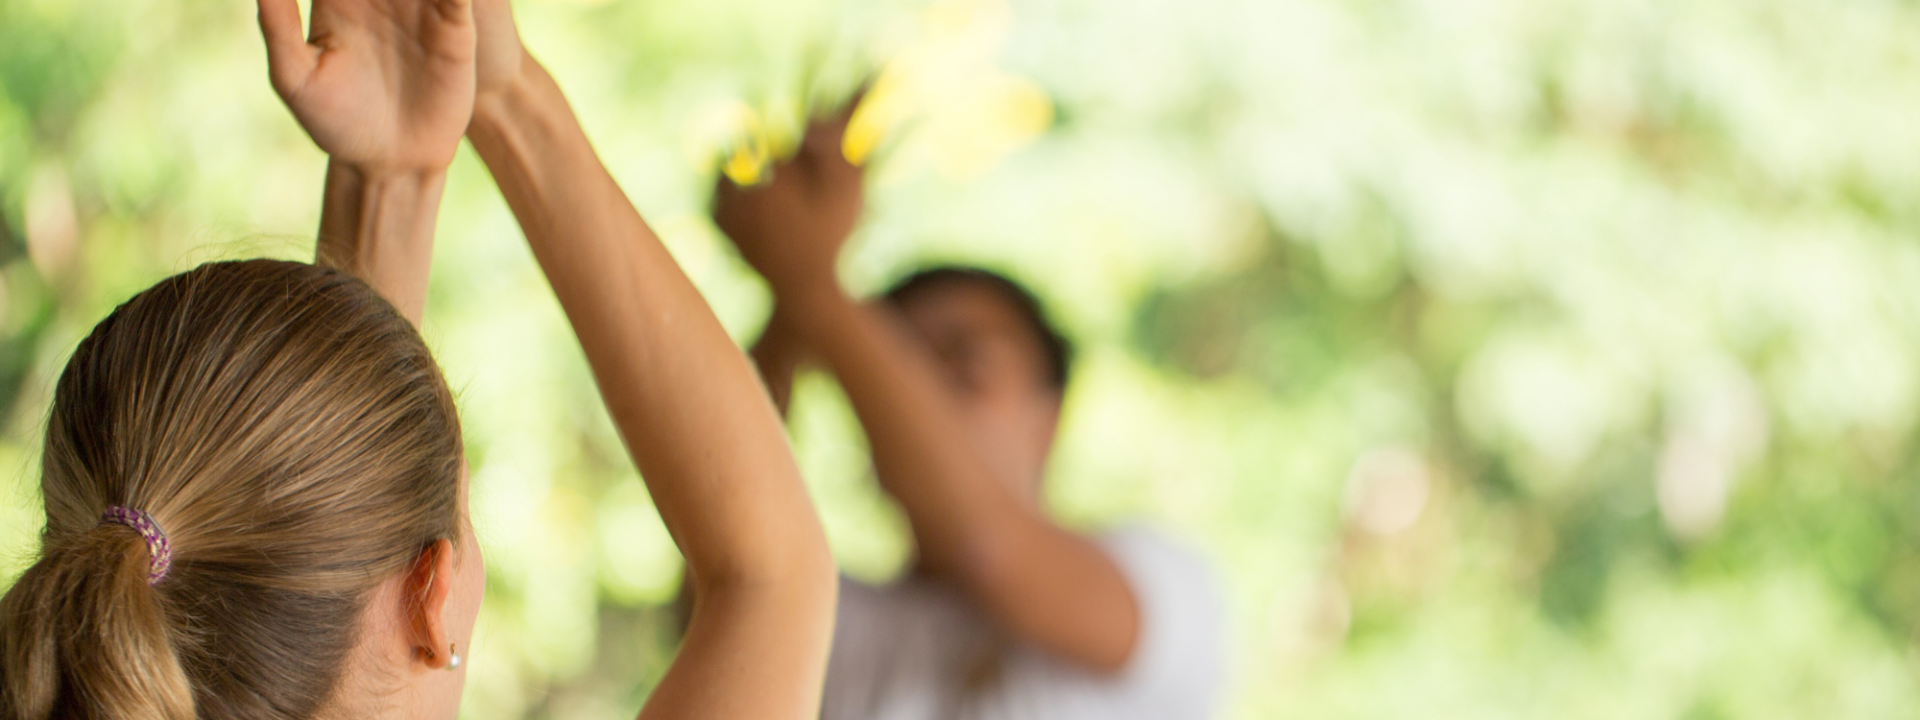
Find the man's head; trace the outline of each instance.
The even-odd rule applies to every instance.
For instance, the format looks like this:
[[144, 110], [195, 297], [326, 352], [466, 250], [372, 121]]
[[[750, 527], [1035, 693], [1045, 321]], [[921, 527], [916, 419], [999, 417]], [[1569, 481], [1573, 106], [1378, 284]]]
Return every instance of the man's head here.
[[1037, 499], [1040, 482], [1053, 441], [1072, 352], [1069, 344], [1051, 325], [1035, 296], [1016, 283], [993, 272], [972, 268], [942, 266], [914, 273], [885, 293], [886, 300], [902, 313], [914, 334], [925, 342], [955, 397], [971, 442], [997, 473], [1024, 497]]

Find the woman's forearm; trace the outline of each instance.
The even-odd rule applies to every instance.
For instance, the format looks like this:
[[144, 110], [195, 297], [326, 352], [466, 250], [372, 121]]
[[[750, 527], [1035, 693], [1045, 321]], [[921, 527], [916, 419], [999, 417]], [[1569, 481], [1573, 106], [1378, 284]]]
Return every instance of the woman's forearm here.
[[328, 165], [315, 263], [345, 270], [368, 282], [413, 323], [419, 325], [424, 310], [436, 220], [445, 182], [445, 170], [386, 170], [359, 168], [331, 160]]

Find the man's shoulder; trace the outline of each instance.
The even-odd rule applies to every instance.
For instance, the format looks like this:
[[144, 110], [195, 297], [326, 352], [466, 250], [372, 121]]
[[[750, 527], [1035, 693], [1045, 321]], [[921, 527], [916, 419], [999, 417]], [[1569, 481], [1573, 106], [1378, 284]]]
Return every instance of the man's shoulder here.
[[1131, 584], [1141, 611], [1142, 632], [1129, 666], [1122, 674], [1123, 683], [1140, 693], [1138, 700], [1163, 707], [1209, 707], [1221, 674], [1222, 597], [1211, 567], [1203, 554], [1163, 533], [1136, 525], [1120, 527], [1100, 534], [1099, 539]]
[[[1204, 580], [1211, 577], [1210, 564], [1200, 552], [1169, 535], [1143, 525], [1126, 524], [1113, 527], [1094, 535], [1095, 541], [1129, 574], [1146, 573], [1157, 577], [1150, 579], [1165, 580], [1162, 576], [1171, 574], [1193, 579]], [[1151, 578], [1133, 578], [1139, 582]]]

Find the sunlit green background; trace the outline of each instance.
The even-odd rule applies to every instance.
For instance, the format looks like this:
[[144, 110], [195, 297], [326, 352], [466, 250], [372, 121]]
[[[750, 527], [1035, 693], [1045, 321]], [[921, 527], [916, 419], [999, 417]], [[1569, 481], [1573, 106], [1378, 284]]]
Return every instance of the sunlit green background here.
[[[1048, 494], [1061, 517], [1088, 528], [1131, 520], [1161, 528], [1210, 556], [1227, 592], [1232, 675], [1225, 718], [1909, 718], [1920, 712], [1920, 517], [1920, 4], [1907, 0], [640, 0], [526, 0], [517, 6], [528, 43], [567, 88], [604, 157], [739, 339], [756, 335], [768, 296], [703, 217], [716, 162], [786, 143], [808, 104], [839, 100], [866, 75], [881, 75], [870, 217], [843, 268], [850, 284], [873, 289], [918, 262], [952, 258], [1000, 267], [1034, 284], [1084, 349]], [[324, 160], [275, 102], [246, 0], [0, 0], [0, 489], [0, 584], [30, 561], [38, 526], [36, 453], [52, 380], [79, 336], [130, 293], [206, 259], [308, 253]], [[425, 330], [462, 400], [490, 581], [465, 712], [470, 719], [631, 716], [669, 657], [679, 561], [609, 427], [567, 328], [483, 168], [467, 153], [453, 169]], [[897, 573], [906, 551], [901, 517], [873, 487], [856, 426], [829, 379], [809, 377], [799, 389], [796, 448], [848, 573], [875, 580]]]

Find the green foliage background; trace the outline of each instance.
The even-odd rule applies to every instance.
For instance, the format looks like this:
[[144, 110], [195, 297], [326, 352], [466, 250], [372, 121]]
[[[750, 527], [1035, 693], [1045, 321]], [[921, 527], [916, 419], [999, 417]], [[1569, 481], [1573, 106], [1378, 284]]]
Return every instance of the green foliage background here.
[[[1910, 718], [1920, 706], [1914, 639], [1920, 615], [1915, 439], [1920, 373], [1920, 5], [1910, 0], [1100, 0], [523, 1], [518, 7], [527, 41], [568, 89], [604, 157], [739, 339], [755, 335], [768, 297], [703, 218], [714, 163], [742, 137], [779, 148], [812, 102], [834, 102], [883, 61], [907, 79], [873, 181], [871, 213], [844, 271], [868, 289], [927, 259], [962, 259], [1005, 268], [1036, 285], [1084, 348], [1048, 499], [1073, 524], [1145, 521], [1210, 556], [1228, 593], [1233, 671], [1227, 718]], [[117, 302], [166, 275], [213, 258], [308, 253], [324, 160], [271, 97], [250, 5], [240, 0], [0, 0], [0, 490], [0, 583], [31, 562], [38, 527], [36, 449], [52, 381], [76, 341]], [[465, 717], [630, 717], [672, 651], [668, 609], [680, 563], [607, 423], [568, 330], [484, 170], [467, 154], [453, 168], [425, 331], [462, 398], [489, 582]], [[874, 580], [897, 573], [907, 550], [899, 514], [873, 489], [857, 428], [829, 380], [813, 376], [800, 387], [796, 448], [848, 572]]]

